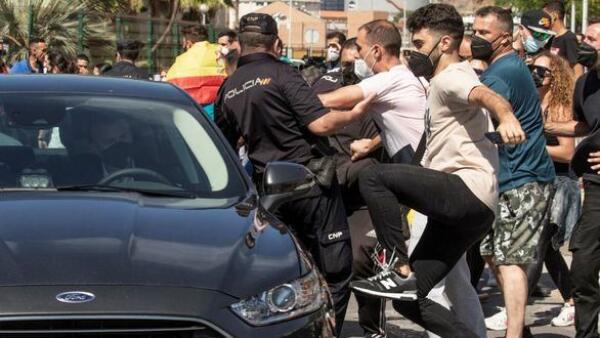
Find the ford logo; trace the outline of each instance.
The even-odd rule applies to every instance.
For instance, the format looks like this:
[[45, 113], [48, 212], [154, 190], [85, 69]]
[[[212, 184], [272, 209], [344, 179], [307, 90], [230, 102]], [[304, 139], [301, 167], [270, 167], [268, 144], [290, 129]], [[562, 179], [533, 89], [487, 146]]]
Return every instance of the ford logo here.
[[92, 301], [95, 299], [95, 295], [91, 293], [87, 292], [77, 291], [69, 291], [71, 292], [66, 292], [58, 294], [56, 297], [57, 300], [64, 303], [83, 303]]

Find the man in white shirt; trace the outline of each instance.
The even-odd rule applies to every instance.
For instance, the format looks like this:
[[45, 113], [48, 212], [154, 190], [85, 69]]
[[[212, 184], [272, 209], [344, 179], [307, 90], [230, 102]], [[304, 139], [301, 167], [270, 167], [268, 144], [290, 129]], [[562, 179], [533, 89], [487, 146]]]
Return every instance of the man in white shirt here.
[[[370, 139], [356, 140], [351, 146], [353, 161], [357, 161], [378, 148], [383, 144], [391, 159], [397, 163], [410, 163], [423, 133], [426, 101], [426, 94], [424, 86], [400, 60], [401, 36], [397, 28], [390, 22], [383, 20], [376, 20], [359, 27], [356, 44], [361, 58], [355, 61], [354, 72], [362, 80], [358, 85], [347, 86], [330, 93], [320, 95], [319, 97], [325, 106], [332, 108], [352, 107], [366, 97], [376, 94], [370, 105], [369, 111], [380, 132], [380, 136]], [[398, 261], [399, 270], [406, 274], [410, 273], [407, 250], [400, 226], [393, 233], [393, 237], [379, 238], [379, 242], [386, 248], [394, 246], [395, 255]], [[388, 257], [393, 256], [390, 251]]]

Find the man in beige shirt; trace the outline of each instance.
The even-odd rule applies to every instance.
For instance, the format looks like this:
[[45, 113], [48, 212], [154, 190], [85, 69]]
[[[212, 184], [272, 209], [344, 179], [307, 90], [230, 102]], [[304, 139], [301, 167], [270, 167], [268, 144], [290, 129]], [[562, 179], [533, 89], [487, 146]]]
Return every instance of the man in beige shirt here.
[[[442, 4], [432, 4], [419, 9], [409, 18], [408, 27], [412, 34], [412, 41], [419, 52], [413, 52], [409, 59], [409, 67], [417, 77], [422, 76], [430, 80], [425, 123], [426, 148], [421, 163], [423, 167], [401, 164], [384, 164], [367, 169], [361, 177], [361, 192], [368, 204], [378, 238], [391, 236], [390, 231], [400, 219], [398, 204], [403, 204], [427, 216], [428, 224], [410, 259], [411, 274], [405, 277], [394, 266], [369, 279], [352, 283], [353, 289], [375, 296], [397, 299], [411, 299], [406, 294], [416, 291], [416, 301], [394, 301], [394, 308], [428, 330], [443, 337], [473, 337], [478, 336], [458, 320], [453, 312], [426, 297], [431, 289], [446, 276], [467, 249], [483, 236], [490, 229], [494, 219], [498, 193], [496, 178], [498, 155], [496, 147], [485, 135], [492, 130], [491, 118], [478, 107], [487, 108], [499, 122], [497, 131], [504, 143], [515, 144], [523, 142], [525, 135], [508, 102], [480, 83], [476, 74], [467, 62], [460, 62], [458, 51], [464, 32], [462, 18], [453, 6]], [[390, 253], [396, 248], [388, 247]]]

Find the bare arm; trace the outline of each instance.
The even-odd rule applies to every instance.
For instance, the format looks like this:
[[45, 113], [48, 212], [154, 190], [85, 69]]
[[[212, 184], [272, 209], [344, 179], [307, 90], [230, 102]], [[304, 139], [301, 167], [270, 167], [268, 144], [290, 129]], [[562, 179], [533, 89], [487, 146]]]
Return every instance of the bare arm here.
[[526, 136], [513, 112], [512, 107], [509, 102], [489, 88], [482, 85], [473, 88], [469, 96], [469, 103], [480, 106], [488, 110], [499, 123], [497, 130], [502, 137], [504, 143], [511, 144], [518, 144], [524, 142], [526, 138]]
[[574, 72], [575, 76], [575, 79], [577, 79], [582, 75], [584, 74], [584, 67], [580, 64], [575, 64], [573, 67]]
[[318, 95], [324, 106], [328, 108], [336, 109], [340, 109], [354, 107], [358, 103], [365, 98], [363, 94], [362, 90], [359, 86], [355, 85], [343, 87], [332, 92], [322, 94]]
[[590, 129], [586, 122], [580, 121], [569, 121], [565, 122], [547, 122], [544, 127], [546, 132], [553, 135], [567, 137], [580, 137], [588, 135], [590, 133]]
[[558, 137], [559, 145], [555, 146], [547, 146], [548, 152], [553, 161], [561, 163], [570, 163], [575, 151], [575, 139], [568, 137]]
[[341, 128], [355, 120], [360, 118], [365, 114], [370, 103], [375, 95], [373, 94], [362, 100], [357, 103], [352, 110], [346, 111], [339, 111], [333, 110], [312, 122], [308, 125], [308, 129], [313, 133], [320, 136], [327, 136], [334, 133]]

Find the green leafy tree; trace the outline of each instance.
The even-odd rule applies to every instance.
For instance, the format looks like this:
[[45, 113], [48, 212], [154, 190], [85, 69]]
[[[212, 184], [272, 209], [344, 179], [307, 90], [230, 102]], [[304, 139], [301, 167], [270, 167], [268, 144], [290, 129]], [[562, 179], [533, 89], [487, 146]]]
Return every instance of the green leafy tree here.
[[[26, 57], [30, 37], [44, 38], [50, 49], [58, 50], [73, 57], [78, 51], [79, 43], [82, 42], [85, 49], [92, 39], [98, 42], [109, 42], [111, 34], [106, 24], [86, 11], [85, 5], [81, 2], [65, 0], [32, 0], [28, 2], [13, 0], [0, 0], [0, 35], [9, 41], [11, 47], [9, 60], [13, 62], [18, 59]], [[86, 13], [84, 26], [79, 28], [79, 17], [80, 13]]]

